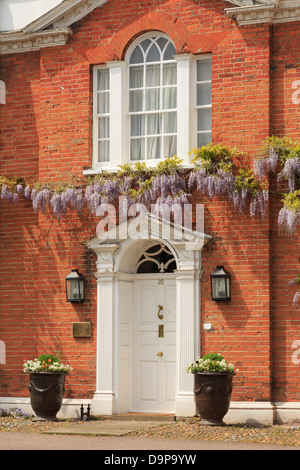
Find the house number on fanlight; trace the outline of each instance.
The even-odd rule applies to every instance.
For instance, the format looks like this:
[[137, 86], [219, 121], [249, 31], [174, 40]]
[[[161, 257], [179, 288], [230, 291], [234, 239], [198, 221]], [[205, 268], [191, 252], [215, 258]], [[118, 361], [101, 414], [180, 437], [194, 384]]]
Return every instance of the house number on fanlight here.
[[164, 285], [164, 279], [159, 279], [158, 281], [158, 285]]

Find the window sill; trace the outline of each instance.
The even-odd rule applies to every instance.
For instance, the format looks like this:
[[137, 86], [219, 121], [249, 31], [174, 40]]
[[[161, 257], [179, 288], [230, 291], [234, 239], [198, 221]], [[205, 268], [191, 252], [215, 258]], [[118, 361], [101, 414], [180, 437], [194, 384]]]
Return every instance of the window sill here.
[[[89, 169], [83, 170], [83, 175], [88, 176], [90, 176], [100, 174], [103, 172], [111, 173], [115, 173], [121, 170], [119, 166], [104, 166], [102, 167], [91, 168]], [[195, 168], [195, 165], [191, 163], [183, 163], [178, 165], [179, 170], [180, 169], [186, 169], [186, 170]], [[155, 165], [149, 165], [149, 169], [154, 168], [155, 168]]]

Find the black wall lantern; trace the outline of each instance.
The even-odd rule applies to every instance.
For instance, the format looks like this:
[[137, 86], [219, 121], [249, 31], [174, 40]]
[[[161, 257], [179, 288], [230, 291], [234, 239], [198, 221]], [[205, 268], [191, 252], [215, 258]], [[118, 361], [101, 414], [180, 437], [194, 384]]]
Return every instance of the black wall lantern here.
[[66, 286], [66, 294], [67, 302], [79, 303], [84, 302], [84, 277], [79, 273], [77, 269], [72, 269], [70, 274], [65, 278]]
[[210, 275], [211, 279], [211, 290], [212, 300], [217, 301], [226, 301], [230, 300], [231, 292], [231, 277], [229, 273], [224, 269], [224, 266], [217, 266], [217, 269]]

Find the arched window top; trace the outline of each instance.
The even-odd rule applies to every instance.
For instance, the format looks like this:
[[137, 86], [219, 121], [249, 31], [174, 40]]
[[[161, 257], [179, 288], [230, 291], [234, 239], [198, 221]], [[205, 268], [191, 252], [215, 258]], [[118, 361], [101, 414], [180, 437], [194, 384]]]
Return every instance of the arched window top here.
[[136, 273], [140, 274], [151, 273], [172, 273], [176, 268], [176, 262], [173, 254], [162, 242], [149, 248], [143, 253], [138, 262], [136, 268]]
[[170, 39], [165, 36], [157, 35], [153, 35], [144, 39], [143, 39], [137, 44], [129, 55], [129, 61], [130, 65], [137, 65], [147, 63], [155, 63], [165, 61], [174, 61], [173, 57], [176, 53], [175, 47], [173, 43]]

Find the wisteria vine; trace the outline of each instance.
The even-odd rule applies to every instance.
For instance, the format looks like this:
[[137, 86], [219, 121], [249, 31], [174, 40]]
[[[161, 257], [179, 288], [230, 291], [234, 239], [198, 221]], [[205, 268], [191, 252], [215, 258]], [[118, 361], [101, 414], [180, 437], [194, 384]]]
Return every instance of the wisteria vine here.
[[[267, 140], [261, 156], [255, 162], [254, 167], [254, 171], [257, 177], [262, 180], [269, 176], [270, 173], [277, 174], [277, 178], [278, 190], [281, 192], [283, 205], [279, 212], [278, 219], [278, 223], [280, 227], [286, 230], [289, 235], [295, 234], [300, 225], [300, 142], [295, 142], [287, 137], [281, 138], [274, 136]], [[288, 282], [290, 286], [300, 283], [300, 275]], [[300, 291], [294, 293], [293, 304], [296, 304], [300, 299]]]
[[238, 154], [236, 150], [220, 145], [210, 144], [192, 152], [195, 168], [188, 171], [180, 168], [180, 161], [176, 156], [160, 161], [155, 169], [148, 169], [145, 163], [138, 163], [133, 166], [125, 165], [115, 174], [103, 172], [93, 177], [79, 178], [64, 182], [35, 183], [29, 184], [20, 178], [16, 180], [0, 178], [1, 199], [6, 199], [12, 202], [16, 202], [22, 197], [31, 201], [34, 211], [40, 211], [44, 212], [50, 209], [59, 221], [65, 215], [68, 209], [75, 210], [80, 214], [86, 209], [92, 214], [96, 214], [98, 206], [109, 203], [115, 204], [121, 196], [125, 197], [127, 208], [136, 203], [142, 204], [149, 208], [154, 205], [156, 213], [162, 215], [163, 207], [168, 207], [171, 213], [175, 213], [177, 208], [189, 203], [194, 190], [210, 197], [228, 195], [229, 199], [237, 209], [244, 213], [248, 199], [250, 213], [252, 217], [259, 213], [263, 218], [267, 211], [268, 191], [266, 184], [261, 182], [256, 178], [252, 170], [238, 170], [234, 162], [235, 158]]
[[[118, 172], [112, 174], [103, 172], [93, 177], [75, 178], [62, 182], [39, 182], [29, 183], [20, 178], [10, 178], [0, 177], [1, 199], [15, 203], [24, 198], [31, 202], [34, 211], [51, 211], [59, 221], [70, 210], [75, 210], [79, 215], [85, 210], [92, 214], [97, 214], [98, 207], [106, 203], [116, 204], [122, 195], [124, 215], [131, 205], [137, 203], [142, 204], [148, 208], [152, 207], [157, 215], [163, 216], [166, 206], [171, 214], [175, 214], [177, 209], [190, 202], [194, 191], [212, 198], [227, 195], [234, 207], [242, 213], [248, 208], [251, 218], [258, 215], [264, 218], [267, 212], [269, 195], [268, 183], [270, 174], [277, 174], [278, 192], [282, 194], [283, 207], [279, 210], [278, 225], [287, 231], [289, 235], [294, 235], [300, 224], [300, 144], [286, 137], [282, 138], [273, 136], [267, 139], [261, 153], [254, 163], [253, 168], [241, 168], [237, 163], [241, 155], [237, 150], [221, 145], [210, 144], [192, 151], [194, 167], [191, 171], [180, 167], [181, 162], [176, 156], [160, 161], [155, 169], [148, 169], [145, 163], [138, 162], [133, 166], [127, 164], [122, 166]], [[290, 281], [289, 285], [300, 284], [300, 275]], [[294, 296], [294, 304], [300, 300], [300, 290]]]

